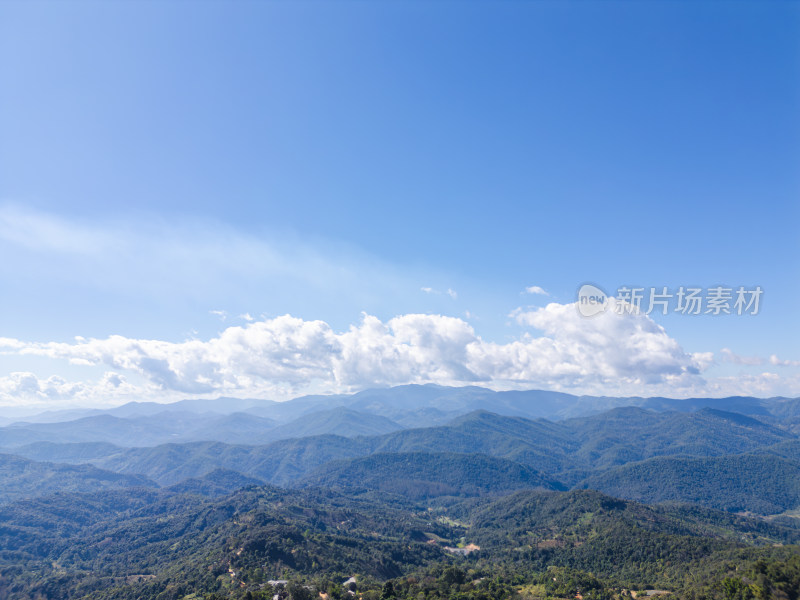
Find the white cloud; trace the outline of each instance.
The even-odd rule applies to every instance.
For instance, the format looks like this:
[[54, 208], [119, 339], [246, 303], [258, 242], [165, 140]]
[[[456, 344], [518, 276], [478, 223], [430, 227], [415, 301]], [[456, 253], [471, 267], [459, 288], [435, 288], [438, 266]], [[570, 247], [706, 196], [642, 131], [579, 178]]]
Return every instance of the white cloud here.
[[580, 387], [592, 386], [596, 389], [620, 389], [652, 384], [695, 385], [699, 383], [699, 375], [708, 364], [708, 357], [688, 354], [657, 324], [648, 317], [640, 314], [619, 315], [614, 311], [612, 298], [611, 310], [590, 319], [582, 317], [574, 304], [550, 303], [545, 307], [527, 311], [517, 310], [511, 314], [519, 324], [529, 326], [542, 331], [545, 335], [538, 337], [528, 336], [516, 342], [492, 348], [487, 357], [499, 372], [537, 382], [542, 381]]
[[767, 359], [757, 356], [743, 356], [735, 353], [727, 348], [722, 348], [721, 353], [725, 362], [746, 366], [759, 366], [767, 363], [772, 366], [789, 367], [796, 367], [800, 366], [800, 361], [779, 358], [776, 354], [773, 354]]
[[88, 381], [70, 382], [56, 375], [42, 378], [31, 372], [13, 372], [8, 375], [0, 378], [0, 404], [7, 406], [19, 406], [47, 408], [65, 403], [89, 405], [112, 404], [141, 399], [144, 393], [148, 398], [160, 391], [152, 386], [131, 385], [123, 375], [115, 372], [106, 372], [98, 381]]
[[721, 352], [724, 361], [735, 364], [741, 365], [756, 366], [761, 365], [765, 362], [762, 358], [755, 356], [744, 356], [736, 354], [728, 348], [723, 348]]
[[769, 364], [777, 366], [790, 366], [795, 367], [800, 366], [800, 361], [796, 360], [781, 359], [776, 355], [774, 354], [769, 357]]
[[[285, 397], [310, 391], [341, 392], [376, 386], [431, 382], [447, 385], [480, 384], [499, 389], [540, 388], [605, 395], [661, 395], [680, 396], [715, 393], [726, 389], [735, 394], [735, 379], [706, 380], [703, 373], [714, 361], [713, 353], [688, 353], [660, 326], [643, 314], [619, 316], [612, 310], [589, 320], [580, 316], [574, 304], [549, 303], [546, 307], [512, 313], [518, 324], [534, 329], [504, 343], [484, 341], [464, 319], [439, 315], [407, 314], [384, 321], [368, 314], [341, 333], [322, 320], [308, 321], [287, 315], [228, 327], [212, 339], [177, 342], [111, 336], [104, 339], [77, 339], [73, 342], [28, 343], [13, 339], [0, 339], [0, 353], [41, 356], [110, 369], [102, 381], [71, 383], [59, 378], [40, 379], [29, 373], [0, 379], [0, 398], [6, 405], [27, 398], [45, 400], [130, 397], [136, 391], [143, 399], [182, 395], [235, 394], [268, 397]], [[796, 380], [763, 375], [743, 382], [747, 389], [797, 394]], [[128, 382], [127, 376], [146, 382], [138, 387]]]
[[761, 397], [771, 397], [778, 396], [795, 397], [800, 396], [800, 375], [782, 376], [772, 372], [763, 372], [758, 374], [745, 374], [734, 376], [714, 378], [708, 381], [704, 389], [707, 395], [717, 397], [739, 395]]
[[549, 293], [539, 286], [530, 286], [525, 288], [525, 292], [529, 294], [549, 296]]
[[214, 315], [220, 318], [221, 321], [225, 321], [227, 318], [227, 312], [223, 310], [210, 310], [209, 313], [210, 314]]
[[420, 290], [426, 294], [439, 295], [447, 295], [454, 300], [458, 299], [458, 294], [454, 289], [450, 288], [443, 292], [439, 290], [435, 289], [431, 287], [421, 287]]

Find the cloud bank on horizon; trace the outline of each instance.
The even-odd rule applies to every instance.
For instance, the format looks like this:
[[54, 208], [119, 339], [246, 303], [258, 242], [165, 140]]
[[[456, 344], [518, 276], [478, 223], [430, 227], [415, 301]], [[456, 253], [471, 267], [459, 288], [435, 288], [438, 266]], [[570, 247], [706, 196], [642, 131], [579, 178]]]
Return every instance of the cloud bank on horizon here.
[[[544, 306], [523, 306], [508, 312], [504, 297], [493, 297], [487, 308], [500, 314], [505, 322], [495, 328], [466, 308], [476, 297], [473, 286], [468, 302], [447, 285], [415, 287], [415, 280], [440, 281], [440, 273], [405, 270], [358, 255], [246, 235], [204, 224], [160, 225], [77, 222], [8, 205], [0, 208], [0, 247], [17, 259], [0, 266], [0, 271], [22, 291], [26, 271], [37, 273], [44, 289], [70, 294], [80, 289], [86, 299], [69, 308], [56, 298], [50, 320], [62, 314], [83, 316], [94, 325], [101, 302], [92, 298], [104, 292], [113, 312], [102, 329], [114, 332], [75, 337], [49, 333], [49, 321], [42, 334], [0, 335], [0, 358], [7, 367], [0, 376], [0, 406], [35, 406], [108, 405], [133, 400], [167, 401], [187, 397], [235, 396], [286, 399], [300, 394], [350, 392], [370, 387], [408, 384], [479, 385], [497, 389], [539, 388], [594, 395], [643, 396], [800, 395], [799, 361], [772, 353], [765, 357], [741, 355], [726, 347], [718, 350], [707, 342], [693, 353], [647, 314], [612, 309], [592, 318], [583, 318], [574, 303], [557, 299], [541, 285], [518, 286], [524, 297], [549, 300]], [[288, 310], [280, 316], [258, 316], [230, 308], [235, 298], [260, 303], [265, 292], [276, 303], [276, 289], [283, 288], [283, 306], [294, 306], [301, 297], [313, 299], [304, 312], [321, 318], [308, 318]], [[123, 302], [130, 296], [136, 307], [153, 303], [159, 312], [143, 316], [157, 333], [149, 336], [123, 334], [116, 327], [120, 319], [129, 320]], [[215, 324], [212, 330], [177, 336], [167, 328], [188, 303], [210, 298], [218, 305], [180, 316], [185, 326], [211, 317]], [[361, 306], [363, 312], [357, 322], [332, 322], [321, 310], [335, 317], [343, 311], [326, 307], [328, 297], [337, 297], [350, 306]], [[359, 303], [370, 293], [390, 300], [379, 306], [383, 319]], [[20, 295], [20, 302], [39, 294], [36, 289]], [[137, 322], [127, 330], [142, 331]], [[166, 302], [177, 303], [169, 312]]]
[[[49, 358], [74, 365], [107, 369], [98, 380], [69, 381], [55, 375], [42, 379], [30, 372], [16, 372], [0, 378], [0, 403], [5, 405], [63, 403], [115, 403], [135, 399], [175, 399], [180, 397], [229, 395], [283, 399], [305, 393], [357, 391], [369, 387], [407, 384], [480, 385], [496, 389], [540, 388], [595, 395], [665, 395], [674, 397], [746, 394], [761, 396], [798, 394], [800, 379], [767, 372], [756, 375], [709, 378], [703, 374], [715, 361], [713, 352], [687, 353], [665, 330], [646, 315], [608, 312], [591, 319], [581, 317], [574, 304], [551, 303], [539, 309], [516, 309], [511, 316], [528, 331], [506, 343], [484, 341], [464, 319], [436, 314], [406, 314], [384, 321], [368, 314], [344, 331], [336, 332], [326, 321], [302, 319], [288, 315], [227, 327], [218, 336], [205, 340], [193, 339], [177, 343], [154, 339], [134, 339], [117, 335], [101, 339], [77, 339], [71, 343], [55, 342], [34, 343], [0, 337], [0, 353]], [[793, 366], [775, 356], [757, 363], [775, 366]], [[731, 362], [742, 361], [725, 348], [719, 358]]]

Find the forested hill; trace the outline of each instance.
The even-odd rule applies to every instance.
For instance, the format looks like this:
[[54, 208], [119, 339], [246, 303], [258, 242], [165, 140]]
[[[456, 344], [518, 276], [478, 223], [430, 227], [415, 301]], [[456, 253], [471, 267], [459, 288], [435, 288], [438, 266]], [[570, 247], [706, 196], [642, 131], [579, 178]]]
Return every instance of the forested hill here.
[[158, 487], [155, 483], [143, 475], [122, 474], [100, 469], [90, 465], [69, 465], [34, 461], [16, 456], [0, 454], [0, 504], [24, 498], [42, 496], [58, 492], [76, 491], [86, 492], [135, 487]]
[[[400, 430], [373, 436], [322, 435], [283, 440], [266, 445], [235, 445], [218, 442], [178, 443], [132, 449], [99, 442], [59, 444], [41, 441], [15, 450], [28, 457], [73, 463], [89, 462], [101, 472], [144, 478], [137, 481], [122, 479], [104, 486], [144, 485], [185, 486], [179, 489], [212, 495], [233, 491], [236, 481], [290, 486], [318, 486], [357, 491], [376, 489], [419, 497], [482, 495], [536, 487], [552, 489], [596, 488], [621, 497], [653, 502], [671, 500], [694, 502], [717, 508], [772, 514], [799, 507], [796, 465], [800, 441], [788, 430], [744, 415], [709, 408], [694, 412], [654, 412], [635, 407], [619, 408], [591, 417], [554, 422], [477, 411], [461, 416], [447, 425]], [[37, 496], [56, 488], [47, 483], [20, 487], [7, 499]], [[99, 489], [87, 474], [87, 487], [65, 482], [62, 488], [83, 491]], [[335, 420], [350, 413], [337, 410], [326, 413]], [[218, 482], [203, 479], [216, 470]]]
[[491, 493], [499, 493], [532, 488], [565, 489], [560, 483], [550, 480], [531, 468], [509, 460], [479, 454], [433, 453], [414, 452], [410, 453], [381, 453], [350, 460], [333, 461], [321, 467], [299, 482], [302, 487], [321, 487], [353, 493], [369, 493], [379, 491], [417, 500], [426, 498], [452, 496], [475, 496]]
[[[520, 590], [535, 589], [540, 597], [594, 591], [592, 597], [610, 599], [622, 589], [668, 588], [678, 597], [727, 598], [717, 585], [730, 576], [731, 559], [737, 557], [739, 583], [748, 571], [772, 564], [771, 578], [764, 585], [778, 585], [800, 547], [775, 545], [798, 541], [799, 532], [762, 521], [715, 511], [676, 507], [655, 508], [616, 499], [594, 492], [521, 492], [499, 499], [473, 499], [431, 511], [413, 503], [387, 505], [377, 497], [361, 499], [323, 491], [291, 491], [260, 487], [215, 500], [161, 491], [121, 491], [58, 495], [13, 503], [0, 510], [0, 595], [5, 598], [173, 600], [207, 598], [267, 599], [277, 592], [293, 599], [309, 598], [300, 588], [347, 598], [340, 584], [354, 575], [359, 594], [374, 600], [386, 595], [387, 586], [398, 600], [420, 597], [494, 599], [518, 598]], [[289, 580], [289, 585], [275, 590], [268, 580]]]
[[657, 413], [635, 408], [618, 409], [589, 418], [554, 423], [477, 411], [458, 418], [448, 425], [404, 430], [377, 436], [349, 438], [329, 435], [285, 440], [264, 446], [247, 446], [216, 443], [169, 444], [150, 448], [121, 449], [100, 444], [97, 457], [90, 459], [74, 445], [37, 444], [16, 450], [31, 458], [52, 460], [62, 453], [70, 457], [80, 455], [98, 466], [120, 472], [145, 474], [164, 484], [171, 484], [189, 476], [200, 476], [218, 466], [283, 485], [306, 475], [329, 460], [358, 457], [376, 453], [435, 452], [478, 453], [512, 460], [549, 474], [610, 467], [653, 457], [674, 455], [706, 457], [753, 451], [796, 439], [794, 435], [775, 426], [724, 411], [702, 411], [695, 413]]
[[611, 495], [650, 503], [671, 500], [696, 503], [732, 512], [747, 511], [763, 514], [774, 514], [800, 507], [800, 462], [769, 455], [736, 455], [711, 458], [656, 458], [615, 468], [587, 478], [579, 487], [600, 490]]
[[[772, 413], [747, 415], [708, 407], [693, 411], [617, 407], [597, 414], [555, 421], [476, 410], [427, 427], [409, 427], [402, 414], [390, 412], [382, 394], [365, 394], [353, 405], [276, 418], [239, 411], [226, 415], [177, 414], [145, 441], [189, 427], [198, 436], [217, 425], [225, 437], [240, 428], [242, 440], [274, 439], [268, 445], [204, 440], [128, 448], [113, 432], [132, 434], [165, 415], [145, 414], [91, 415], [70, 422], [8, 427], [5, 439], [17, 439], [32, 431], [45, 439], [11, 448], [15, 454], [0, 455], [0, 598], [14, 600], [273, 600], [343, 599], [386, 600], [585, 598], [624, 600], [630, 590], [662, 589], [689, 600], [748, 600], [793, 597], [800, 540], [800, 439]], [[104, 440], [61, 442], [46, 437], [54, 432], [80, 437], [98, 417], [109, 424]], [[419, 389], [408, 405], [426, 411], [426, 395], [441, 393], [436, 389]], [[483, 391], [463, 392], [478, 403]], [[451, 409], [465, 397], [449, 397]], [[291, 430], [302, 437], [281, 439]]]

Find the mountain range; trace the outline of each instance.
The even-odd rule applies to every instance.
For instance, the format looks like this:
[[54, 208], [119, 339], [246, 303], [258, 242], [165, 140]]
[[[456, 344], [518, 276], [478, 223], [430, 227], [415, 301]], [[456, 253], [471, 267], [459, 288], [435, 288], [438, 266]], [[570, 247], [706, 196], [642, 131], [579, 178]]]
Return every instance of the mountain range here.
[[[691, 502], [725, 510], [773, 514], [800, 508], [797, 489], [800, 440], [779, 415], [794, 415], [790, 400], [731, 399], [731, 405], [753, 414], [720, 410], [721, 401], [687, 400], [650, 399], [650, 404], [661, 409], [626, 406], [557, 421], [476, 410], [456, 416], [445, 423], [413, 427], [401, 426], [401, 406], [407, 416], [418, 411], [452, 414], [499, 397], [504, 412], [519, 412], [539, 392], [498, 393], [478, 388], [443, 388], [436, 386], [408, 386], [333, 398], [344, 405], [311, 410], [322, 402], [321, 397], [304, 397], [288, 403], [270, 417], [238, 411], [226, 414], [206, 409], [218, 407], [219, 401], [183, 402], [183, 411], [154, 412], [153, 403], [115, 408], [119, 416], [104, 413], [62, 422], [19, 423], [0, 429], [6, 453], [31, 461], [44, 461], [52, 471], [58, 465], [89, 465], [100, 472], [144, 478], [142, 485], [178, 486], [189, 480], [184, 489], [211, 495], [233, 490], [231, 482], [267, 483], [287, 487], [324, 487], [352, 493], [377, 490], [420, 498], [474, 496], [523, 489], [596, 489], [619, 497], [648, 502], [675, 501]], [[561, 394], [542, 394], [549, 406], [575, 405], [576, 398]], [[202, 479], [214, 472], [230, 474], [227, 484], [210, 484]], [[0, 480], [15, 488], [17, 475], [8, 471]], [[40, 487], [21, 486], [33, 497], [40, 494]], [[756, 476], [760, 469], [775, 474], [771, 479]], [[245, 410], [276, 409], [276, 403]], [[377, 412], [391, 413], [397, 421]]]
[[0, 447], [14, 447], [38, 441], [109, 441], [125, 445], [147, 446], [174, 441], [216, 441], [258, 444], [280, 439], [327, 433], [349, 436], [385, 433], [396, 429], [447, 424], [459, 416], [478, 410], [483, 410], [502, 415], [554, 421], [591, 416], [619, 407], [635, 407], [658, 412], [695, 412], [704, 408], [724, 410], [791, 427], [800, 422], [800, 399], [743, 397], [675, 399], [661, 398], [624, 398], [581, 396], [539, 390], [498, 392], [474, 386], [453, 388], [435, 385], [408, 385], [384, 389], [372, 389], [349, 395], [305, 396], [284, 402], [250, 399], [222, 398], [211, 400], [185, 400], [168, 404], [133, 402], [106, 410], [99, 409], [54, 411], [30, 415], [0, 427]]
[[791, 598], [800, 531], [800, 448], [797, 400], [745, 398], [672, 400], [580, 397], [548, 392], [495, 392], [475, 387], [405, 386], [337, 396], [309, 396], [283, 403], [228, 399], [185, 401], [168, 405], [135, 402], [107, 411], [50, 412], [0, 427], [0, 597], [58, 600], [168, 599], [181, 600], [310, 600], [323, 592], [332, 600], [344, 600], [355, 587], [365, 600], [416, 598], [504, 599], [585, 597], [606, 600], [631, 596], [624, 589], [666, 588], [681, 598], [736, 599]]

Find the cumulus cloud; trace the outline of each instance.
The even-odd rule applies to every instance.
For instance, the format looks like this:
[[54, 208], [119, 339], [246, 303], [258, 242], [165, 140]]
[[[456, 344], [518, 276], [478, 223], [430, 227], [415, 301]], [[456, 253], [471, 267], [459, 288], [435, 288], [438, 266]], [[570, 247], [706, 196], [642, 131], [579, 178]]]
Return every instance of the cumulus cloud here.
[[337, 332], [325, 321], [302, 319], [288, 315], [228, 327], [211, 339], [174, 342], [113, 336], [103, 339], [76, 338], [73, 342], [27, 343], [13, 339], [0, 339], [2, 353], [42, 356], [84, 365], [102, 366], [112, 371], [101, 384], [72, 384], [56, 379], [42, 381], [25, 375], [3, 381], [2, 398], [23, 396], [55, 399], [105, 393], [119, 395], [127, 374], [144, 381], [149, 388], [142, 394], [235, 394], [285, 396], [310, 391], [342, 392], [376, 386], [431, 382], [447, 385], [479, 384], [504, 389], [537, 387], [586, 393], [633, 394], [696, 393], [707, 385], [701, 373], [714, 361], [711, 353], [688, 353], [656, 323], [643, 314], [619, 315], [611, 310], [591, 320], [581, 317], [574, 304], [549, 304], [544, 308], [514, 311], [513, 318], [527, 330], [512, 340], [502, 343], [484, 341], [466, 321], [455, 317], [425, 314], [406, 314], [384, 321], [366, 313], [345, 331]]
[[[578, 385], [611, 386], [617, 389], [626, 385], [652, 384], [693, 385], [698, 383], [697, 377], [709, 364], [709, 355], [689, 355], [663, 328], [647, 316], [640, 314], [616, 314], [612, 298], [611, 309], [591, 319], [582, 317], [574, 304], [549, 303], [546, 307], [528, 311], [516, 310], [512, 314], [518, 323], [540, 330], [545, 335], [537, 337], [528, 336], [519, 341], [502, 346], [494, 345], [487, 357], [503, 372], [520, 377], [520, 367], [531, 381], [540, 381], [543, 377], [550, 381], [573, 382]], [[496, 363], [498, 356], [507, 357], [504, 363]]]
[[542, 295], [549, 296], [549, 293], [541, 287], [533, 285], [535, 286], [529, 286], [525, 288], [525, 293], [536, 295]]
[[70, 382], [59, 376], [52, 376], [41, 378], [32, 372], [13, 372], [6, 376], [0, 378], [0, 404], [6, 406], [49, 407], [63, 402], [93, 404], [108, 402], [121, 402], [143, 398], [142, 394], [151, 395], [159, 391], [153, 387], [130, 384], [123, 374], [108, 371], [99, 380], [93, 381]]

